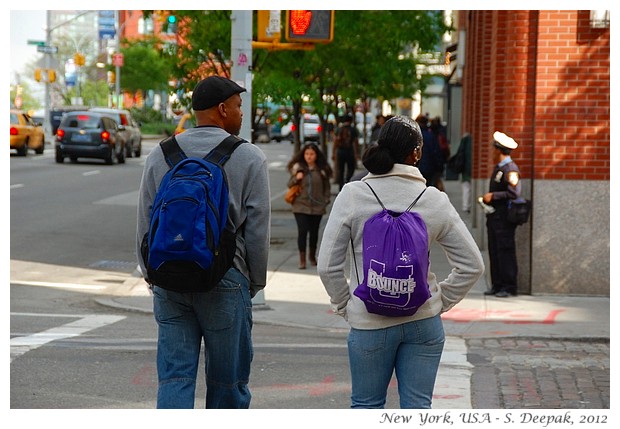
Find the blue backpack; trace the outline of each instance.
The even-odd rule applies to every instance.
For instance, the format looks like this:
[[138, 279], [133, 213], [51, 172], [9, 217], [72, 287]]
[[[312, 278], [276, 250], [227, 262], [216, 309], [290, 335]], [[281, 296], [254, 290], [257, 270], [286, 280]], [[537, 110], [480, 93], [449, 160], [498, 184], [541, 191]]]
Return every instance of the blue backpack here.
[[428, 235], [426, 225], [419, 214], [410, 211], [427, 189], [419, 195], [403, 213], [394, 212], [387, 209], [369, 184], [365, 182], [373, 193], [383, 210], [372, 216], [366, 221], [363, 228], [362, 247], [364, 278], [360, 284], [356, 265], [356, 273], [358, 277], [358, 285], [353, 294], [363, 301], [369, 313], [395, 317], [413, 315], [431, 296], [427, 280], [429, 261]]
[[149, 230], [142, 242], [141, 251], [147, 270], [147, 281], [162, 288], [179, 292], [206, 292], [214, 288], [232, 265], [236, 248], [236, 233], [226, 229], [229, 200], [229, 190], [223, 166], [237, 147], [245, 141], [231, 134], [203, 158], [187, 157], [173, 136], [159, 143], [170, 169], [162, 179], [151, 209]]

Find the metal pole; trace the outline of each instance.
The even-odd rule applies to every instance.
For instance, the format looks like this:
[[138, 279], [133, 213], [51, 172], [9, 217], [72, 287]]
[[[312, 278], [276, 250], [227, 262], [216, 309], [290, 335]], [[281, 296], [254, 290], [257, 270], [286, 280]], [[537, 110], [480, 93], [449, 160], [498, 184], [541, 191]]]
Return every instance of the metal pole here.
[[[246, 88], [246, 92], [242, 93], [242, 108], [243, 118], [241, 130], [239, 136], [251, 142], [252, 104], [252, 10], [233, 10], [231, 17], [231, 57], [233, 64], [231, 75], [231, 79]], [[252, 300], [254, 305], [265, 305], [264, 289], [256, 294]]]
[[240, 136], [246, 140], [251, 141], [251, 127], [252, 121], [251, 117], [252, 89], [252, 10], [233, 10], [231, 18], [231, 57], [233, 64], [231, 75], [231, 79], [246, 88], [247, 92], [242, 93], [242, 106], [243, 118]]
[[[50, 112], [51, 109], [49, 79], [47, 79], [45, 85], [45, 100], [44, 123], [44, 130], [45, 134], [51, 136], [53, 139], [52, 130]], [[50, 16], [50, 12], [48, 9], [46, 12], [46, 46], [51, 46], [51, 33], [52, 29], [50, 28], [51, 20]], [[45, 64], [46, 74], [50, 67], [50, 57], [51, 53], [45, 53]]]
[[[118, 62], [114, 70], [116, 70], [115, 77], [115, 90], [116, 108], [122, 108], [122, 101], [120, 98], [120, 90], [121, 68]], [[120, 30], [119, 11], [115, 9], [116, 38], [116, 52], [120, 54]]]

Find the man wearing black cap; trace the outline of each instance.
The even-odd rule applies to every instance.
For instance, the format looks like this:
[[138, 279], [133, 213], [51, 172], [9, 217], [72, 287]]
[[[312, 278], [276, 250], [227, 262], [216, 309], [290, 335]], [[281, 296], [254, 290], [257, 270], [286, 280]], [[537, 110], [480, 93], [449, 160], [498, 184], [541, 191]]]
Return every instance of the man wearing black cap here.
[[[249, 408], [251, 397], [248, 386], [252, 353], [251, 327], [252, 323], [251, 298], [266, 285], [266, 279], [270, 224], [270, 201], [267, 162], [264, 153], [253, 144], [240, 144], [224, 167], [229, 189], [228, 229], [237, 232], [236, 251], [232, 267], [214, 289], [207, 293], [183, 293], [152, 286], [154, 301], [154, 315], [158, 325], [158, 342], [157, 363], [159, 384], [157, 402], [157, 408], [193, 408], [201, 344], [204, 340], [207, 388], [206, 408]], [[242, 121], [242, 100], [240, 94], [247, 91], [231, 80], [218, 76], [211, 76], [197, 83], [192, 95], [192, 107], [195, 113], [197, 126], [175, 137], [186, 156], [202, 158], [228, 136], [239, 133]], [[137, 253], [142, 272], [147, 273], [140, 249], [142, 238], [148, 230], [150, 210], [159, 184], [169, 168], [160, 149], [156, 147], [146, 159], [139, 196], [137, 235]]]
[[521, 192], [520, 171], [517, 165], [510, 157], [511, 152], [518, 147], [517, 142], [506, 134], [496, 131], [493, 136], [493, 143], [495, 150], [495, 157], [499, 162], [495, 167], [490, 181], [489, 192], [483, 195], [483, 202], [493, 207], [494, 211], [486, 213], [491, 274], [492, 288], [484, 292], [487, 295], [494, 295], [501, 298], [517, 295], [517, 264], [515, 238], [516, 224], [509, 222], [507, 216], [509, 201], [520, 197]]

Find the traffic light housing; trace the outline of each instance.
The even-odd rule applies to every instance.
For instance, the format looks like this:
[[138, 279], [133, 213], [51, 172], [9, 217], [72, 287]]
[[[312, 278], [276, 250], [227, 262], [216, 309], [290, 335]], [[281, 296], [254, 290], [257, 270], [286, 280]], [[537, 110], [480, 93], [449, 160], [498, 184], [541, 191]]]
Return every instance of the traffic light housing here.
[[309, 43], [329, 43], [333, 41], [334, 27], [334, 19], [335, 15], [334, 11], [314, 10], [286, 10], [286, 24], [285, 39], [290, 42]]
[[50, 83], [54, 83], [56, 80], [56, 71], [52, 69], [49, 69], [47, 70], [48, 74], [48, 82]]
[[257, 10], [257, 41], [264, 42], [270, 42], [279, 41], [281, 37], [280, 26], [280, 10]]
[[79, 66], [83, 66], [85, 63], [85, 56], [80, 53], [76, 52], [74, 55], [74, 61], [75, 65]]
[[42, 70], [39, 68], [38, 68], [34, 70], [34, 77], [35, 81], [40, 82], [42, 78]]
[[176, 33], [177, 29], [177, 17], [174, 15], [169, 15], [167, 18], [167, 32], [170, 33]]
[[114, 71], [108, 71], [107, 74], [107, 83], [110, 84], [115, 84], [116, 82], [116, 75]]

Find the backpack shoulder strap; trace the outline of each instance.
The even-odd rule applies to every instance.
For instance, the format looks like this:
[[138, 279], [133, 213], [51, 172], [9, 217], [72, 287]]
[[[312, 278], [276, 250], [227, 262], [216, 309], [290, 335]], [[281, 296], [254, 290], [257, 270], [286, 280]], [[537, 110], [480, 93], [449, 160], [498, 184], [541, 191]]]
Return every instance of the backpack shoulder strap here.
[[206, 160], [215, 163], [222, 167], [228, 160], [236, 148], [241, 144], [247, 141], [237, 136], [231, 134], [226, 138], [216, 147], [203, 158]]
[[160, 142], [160, 146], [163, 152], [166, 161], [170, 168], [171, 168], [182, 160], [187, 158], [187, 157], [178, 144], [174, 135], [164, 140]]
[[[405, 211], [410, 211], [426, 191], [429, 188], [425, 188], [415, 199], [409, 206]], [[384, 210], [387, 210], [383, 203], [381, 201], [378, 196], [374, 190], [368, 183], [364, 181], [364, 182], [370, 189], [374, 195], [377, 200]]]
[[386, 208], [374, 190], [368, 183], [364, 181], [364, 182], [370, 189], [377, 200], [378, 202], [384, 210], [388, 210]]
[[406, 211], [410, 211], [413, 207], [418, 201], [426, 191], [429, 188], [425, 188], [416, 198], [410, 205], [406, 210]]

